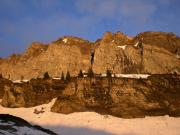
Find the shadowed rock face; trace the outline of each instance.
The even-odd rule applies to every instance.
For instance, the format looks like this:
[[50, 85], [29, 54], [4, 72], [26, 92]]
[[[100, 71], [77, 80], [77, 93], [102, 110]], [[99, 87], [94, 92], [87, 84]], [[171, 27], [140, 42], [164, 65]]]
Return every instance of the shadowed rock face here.
[[22, 88], [18, 86], [15, 86], [13, 90], [11, 87], [5, 86], [4, 89], [4, 95], [2, 99], [2, 103], [1, 101], [2, 106], [14, 108], [17, 107], [21, 107], [25, 106], [25, 103], [23, 93], [24, 93]]
[[39, 134], [44, 135], [57, 135], [57, 134], [47, 129], [45, 129], [41, 127], [36, 125], [34, 126], [30, 124], [26, 121], [21, 118], [6, 114], [0, 114], [0, 134], [3, 135], [18, 135], [22, 134], [35, 135]]
[[0, 78], [0, 98], [1, 100], [4, 94], [4, 87], [5, 85], [10, 87], [12, 85], [12, 81], [9, 80], [4, 78]]
[[[77, 75], [80, 69], [87, 71], [91, 64], [91, 52], [94, 52], [94, 62], [92, 66], [93, 70], [97, 73], [104, 73], [107, 69], [111, 70], [115, 73], [150, 73], [154, 74], [159, 73], [165, 74], [164, 73], [180, 72], [180, 38], [175, 35], [171, 33], [155, 32], [145, 32], [139, 34], [133, 38], [131, 38], [119, 32], [116, 33], [106, 32], [103, 37], [95, 42], [90, 42], [86, 40], [80, 38], [69, 36], [65, 36], [47, 45], [42, 44], [37, 42], [33, 42], [31, 46], [24, 53], [20, 55], [13, 55], [7, 58], [0, 60], [0, 73], [2, 73], [4, 77], [12, 80], [16, 80], [21, 78], [28, 79], [39, 77], [41, 77], [45, 72], [49, 72], [50, 76], [55, 77], [60, 76], [62, 71], [65, 73], [70, 70], [71, 75]], [[138, 45], [141, 39], [143, 46]]]
[[33, 79], [26, 83], [16, 83], [9, 85], [4, 84], [4, 87], [0, 90], [5, 92], [3, 92], [3, 93], [2, 99], [2, 103], [1, 101], [2, 106], [7, 107], [15, 108], [16, 107], [30, 107], [39, 105], [44, 104], [49, 102], [54, 98], [58, 97], [62, 92], [65, 88], [67, 84], [64, 82], [60, 80], [44, 79]]
[[73, 82], [69, 83], [62, 95], [57, 99], [52, 109], [53, 112], [64, 113], [66, 114], [74, 112], [83, 111], [94, 111], [105, 114], [109, 114], [125, 118], [132, 118], [150, 116], [168, 115], [173, 116], [180, 116], [180, 76], [172, 75], [154, 75], [149, 77], [146, 79], [110, 78], [101, 78], [87, 79], [89, 78], [83, 79], [79, 79]]

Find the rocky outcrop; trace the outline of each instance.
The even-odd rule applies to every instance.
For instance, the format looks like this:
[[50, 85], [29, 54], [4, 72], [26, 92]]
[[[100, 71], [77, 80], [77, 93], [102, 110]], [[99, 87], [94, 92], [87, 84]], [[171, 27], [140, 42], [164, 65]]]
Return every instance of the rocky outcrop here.
[[5, 86], [4, 89], [4, 95], [2, 99], [2, 103], [1, 101], [2, 106], [7, 107], [15, 108], [19, 107], [23, 107], [25, 104], [23, 93], [24, 93], [22, 88], [17, 86], [13, 87], [15, 88], [13, 90], [12, 87]]
[[174, 54], [179, 48], [180, 50], [180, 38], [178, 36], [171, 32], [172, 33], [160, 32], [154, 32], [148, 31], [150, 32], [144, 32], [139, 34], [132, 40], [137, 41], [141, 38], [143, 38], [143, 42], [146, 44], [153, 46], [160, 47], [158, 48], [163, 48], [169, 51]]
[[176, 75], [153, 75], [145, 79], [121, 78], [84, 78], [76, 80], [68, 84], [68, 85], [63, 93], [63, 95], [59, 96], [51, 110], [55, 112], [67, 114], [74, 112], [81, 111], [95, 111], [104, 114], [108, 114], [120, 117], [126, 118], [130, 118], [150, 116], [166, 115], [175, 116], [180, 116], [180, 76]]
[[95, 42], [90, 42], [86, 40], [76, 37], [70, 36], [66, 36], [62, 37], [55, 41], [47, 45], [42, 44], [38, 42], [33, 42], [27, 50], [23, 54], [19, 55], [11, 55], [10, 57], [0, 60], [0, 74], [2, 73], [4, 77], [13, 80], [18, 80], [22, 78], [27, 79], [42, 77], [45, 72], [47, 72], [53, 77], [59, 77], [63, 71], [65, 74], [68, 70], [72, 75], [77, 75], [80, 69], [87, 71], [91, 66], [96, 73], [104, 73], [108, 69], [115, 73], [146, 73], [155, 74], [159, 73], [163, 74], [168, 73], [174, 73], [172, 72], [180, 73], [180, 38], [175, 35], [171, 33], [155, 32], [147, 32], [141, 33], [134, 37], [129, 37], [124, 34], [120, 32], [114, 33], [106, 32], [103, 37]]
[[28, 82], [16, 83], [9, 85], [10, 86], [5, 85], [3, 89], [0, 90], [4, 91], [4, 95], [1, 102], [2, 106], [7, 107], [13, 108], [16, 107], [30, 107], [39, 105], [44, 104], [49, 102], [54, 98], [58, 97], [62, 92], [65, 88], [67, 84], [63, 81], [59, 80], [45, 79], [33, 79]]
[[[115, 34], [110, 33], [106, 33], [101, 41], [99, 46], [95, 51], [95, 55], [93, 68], [96, 73], [102, 73], [106, 72], [107, 69], [111, 70], [115, 73], [147, 73], [154, 74], [159, 73], [163, 74], [167, 73], [171, 73], [175, 72], [180, 73], [180, 59], [177, 58], [175, 53], [170, 49], [171, 43], [175, 45], [177, 49], [180, 46], [179, 37], [173, 38], [167, 34], [163, 34], [159, 33], [153, 34], [150, 32], [145, 34], [147, 36], [141, 36], [139, 35], [133, 39], [123, 35], [121, 33]], [[167, 39], [168, 38], [172, 39], [170, 41], [166, 43]], [[167, 44], [163, 46], [162, 44]]]
[[13, 82], [9, 80], [4, 78], [0, 78], [0, 98], [1, 100], [4, 94], [4, 86], [9, 86], [10, 87], [11, 86]]

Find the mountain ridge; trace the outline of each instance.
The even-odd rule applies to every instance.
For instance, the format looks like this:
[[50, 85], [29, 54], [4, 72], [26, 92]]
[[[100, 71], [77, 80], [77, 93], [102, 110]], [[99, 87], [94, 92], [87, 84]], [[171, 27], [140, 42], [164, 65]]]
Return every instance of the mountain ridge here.
[[[61, 72], [65, 73], [68, 71], [73, 75], [77, 75], [80, 69], [86, 71], [91, 67], [93, 68], [94, 72], [99, 73], [104, 73], [108, 69], [115, 73], [147, 73], [151, 74], [162, 73], [174, 73], [172, 72], [180, 73], [180, 62], [179, 58], [180, 54], [180, 38], [173, 33], [159, 32], [146, 32], [140, 33], [134, 37], [130, 37], [120, 32], [114, 33], [110, 32], [106, 32], [101, 39], [97, 39], [94, 43], [87, 40], [78, 37], [70, 36], [64, 36], [56, 40], [49, 44], [44, 44], [37, 42], [33, 42], [27, 50], [23, 53], [19, 55], [12, 55], [6, 58], [0, 59], [0, 72], [4, 77], [12, 80], [16, 80], [22, 78], [29, 79], [38, 77], [42, 77], [45, 72], [49, 72], [52, 77], [56, 77], [60, 76]], [[91, 53], [94, 53], [93, 62], [92, 64], [92, 57]], [[143, 46], [139, 47], [141, 43]]]

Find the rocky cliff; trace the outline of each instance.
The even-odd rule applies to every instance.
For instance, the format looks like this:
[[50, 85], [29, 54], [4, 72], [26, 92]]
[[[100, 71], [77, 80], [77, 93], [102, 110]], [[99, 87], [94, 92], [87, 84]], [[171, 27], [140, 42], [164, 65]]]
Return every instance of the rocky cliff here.
[[[17, 108], [18, 107], [30, 107], [39, 105], [44, 104], [49, 102], [54, 98], [58, 97], [66, 87], [66, 85], [68, 84], [61, 80], [45, 79], [32, 79], [28, 82], [14, 83], [11, 82], [10, 84], [4, 83], [0, 90], [0, 99], [2, 99], [1, 105], [5, 107]], [[0, 81], [2, 80], [1, 78]]]
[[104, 73], [108, 69], [115, 73], [148, 73], [152, 74], [159, 73], [171, 73], [173, 72], [180, 73], [180, 38], [173, 33], [153, 32], [147, 32], [141, 33], [134, 37], [130, 37], [120, 32], [114, 33], [106, 32], [103, 37], [95, 42], [90, 42], [86, 40], [79, 38], [70, 36], [66, 36], [62, 37], [55, 41], [47, 45], [42, 44], [38, 42], [33, 42], [27, 50], [22, 54], [17, 55], [15, 54], [8, 57], [0, 60], [0, 73], [6, 78], [13, 80], [22, 79], [20, 78], [29, 79], [38, 77], [42, 77], [45, 72], [49, 72], [50, 76], [55, 77], [59, 77], [62, 72], [67, 73], [65, 72], [70, 71], [71, 75], [77, 75], [80, 69], [86, 71], [92, 66], [93, 70], [97, 73]]
[[104, 114], [108, 114], [120, 117], [126, 118], [130, 118], [161, 115], [180, 116], [180, 76], [176, 74], [155, 74], [157, 75], [152, 75], [147, 78], [140, 78], [106, 77], [101, 77], [97, 76], [92, 78], [72, 78], [70, 82], [65, 82], [61, 80], [51, 79], [33, 79], [28, 82], [16, 83], [5, 85], [1, 91], [4, 91], [4, 95], [0, 98], [2, 98], [1, 104], [6, 107], [30, 107], [39, 105], [44, 104], [50, 102], [53, 98], [57, 98], [56, 102], [51, 109], [54, 112], [67, 114], [75, 112], [89, 111], [93, 111]]
[[165, 115], [176, 116], [180, 116], [180, 76], [174, 75], [153, 75], [146, 79], [124, 78], [84, 78], [72, 81], [68, 85], [64, 91], [61, 96], [59, 96], [52, 108], [53, 112], [63, 113], [67, 114], [75, 112], [88, 111], [95, 111], [104, 114], [109, 114], [120, 117], [127, 118], [132, 118], [150, 116], [158, 116]]
[[95, 58], [93, 68], [95, 72], [99, 73], [106, 72], [107, 69], [111, 70], [115, 73], [147, 73], [151, 74], [162, 73], [160, 74], [176, 72], [179, 73], [180, 69], [180, 60], [178, 56], [179, 56], [180, 44], [180, 38], [175, 36], [175, 35], [169, 33], [153, 32], [146, 32], [140, 34], [133, 38], [130, 38], [121, 33], [114, 33], [116, 34], [109, 33], [105, 33], [104, 37], [102, 39], [99, 44], [99, 46], [95, 51]]

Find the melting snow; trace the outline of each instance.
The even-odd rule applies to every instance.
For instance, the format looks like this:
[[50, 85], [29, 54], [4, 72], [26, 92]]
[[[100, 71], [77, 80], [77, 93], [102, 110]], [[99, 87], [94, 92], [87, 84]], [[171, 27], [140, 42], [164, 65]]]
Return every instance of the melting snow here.
[[13, 83], [17, 83], [28, 82], [30, 80], [14, 80]]
[[84, 71], [83, 69], [82, 73], [86, 73], [85, 69]]
[[[148, 74], [114, 74], [110, 75], [113, 77], [124, 78], [134, 78], [139, 79], [141, 78], [148, 79], [146, 78], [151, 75]], [[107, 76], [106, 73], [102, 73], [101, 75], [102, 77], [106, 77]]]
[[122, 45], [124, 46], [118, 46], [116, 47], [123, 49], [124, 51], [127, 45]]
[[[49, 129], [61, 135], [71, 135], [69, 134], [78, 135], [128, 135], [164, 135], [179, 135], [180, 131], [180, 118], [176, 118], [167, 116], [149, 117], [142, 118], [128, 119], [124, 119], [115, 117], [108, 115], [101, 115], [94, 112], [82, 112], [74, 113], [67, 115], [50, 112], [50, 107], [54, 104], [55, 100], [54, 98], [53, 101], [48, 104], [41, 105], [36, 107], [28, 108], [5, 108], [1, 106], [0, 107], [0, 113], [5, 114], [10, 114], [24, 119], [33, 124], [36, 124], [48, 129]], [[43, 107], [45, 111], [46, 112], [38, 114], [34, 114], [34, 109], [39, 109]]]
[[55, 80], [60, 80], [62, 78], [56, 77], [52, 78]]
[[67, 43], [68, 39], [66, 38], [64, 38], [63, 41], [65, 44]]
[[102, 77], [106, 77], [107, 76], [106, 73], [102, 73], [101, 75]]
[[139, 43], [138, 41], [136, 44], [133, 45], [136, 47], [137, 47]]
[[129, 78], [137, 78], [137, 79], [141, 78], [148, 79], [146, 78], [151, 75], [147, 74], [115, 74], [116, 77]]

